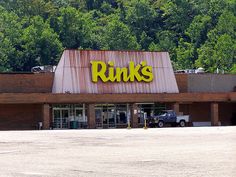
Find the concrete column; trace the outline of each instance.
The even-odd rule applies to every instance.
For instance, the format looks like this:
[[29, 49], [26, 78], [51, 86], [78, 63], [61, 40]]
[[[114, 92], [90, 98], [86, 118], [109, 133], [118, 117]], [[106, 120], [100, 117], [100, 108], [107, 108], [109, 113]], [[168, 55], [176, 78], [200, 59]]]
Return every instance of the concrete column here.
[[43, 129], [49, 129], [50, 127], [50, 108], [49, 104], [43, 104], [42, 107], [42, 123]]
[[211, 103], [211, 125], [214, 126], [218, 126], [219, 118], [219, 112], [218, 108], [218, 106], [219, 108], [218, 103]]
[[92, 128], [90, 129], [95, 128], [96, 128], [95, 115], [95, 104], [88, 104], [87, 107], [87, 112], [88, 124], [88, 128]]
[[134, 128], [138, 128], [138, 109], [137, 104], [131, 104], [130, 106], [131, 114], [131, 118], [130, 116], [131, 120], [130, 118], [131, 123], [131, 127]]

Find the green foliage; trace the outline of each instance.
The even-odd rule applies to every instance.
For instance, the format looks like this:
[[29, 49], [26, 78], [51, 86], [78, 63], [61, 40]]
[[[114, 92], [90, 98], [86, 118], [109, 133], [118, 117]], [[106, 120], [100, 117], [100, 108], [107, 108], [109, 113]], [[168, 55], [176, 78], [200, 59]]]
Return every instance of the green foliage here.
[[13, 11], [20, 17], [26, 16], [30, 16], [30, 17], [39, 15], [45, 18], [47, 18], [52, 15], [54, 15], [57, 9], [57, 4], [54, 4], [53, 1], [45, 0], [1, 0], [0, 3], [0, 5], [4, 6], [8, 11]]
[[104, 47], [102, 48], [106, 49], [115, 50], [138, 50], [140, 47], [135, 36], [133, 36], [128, 26], [121, 22], [117, 19], [114, 19], [108, 23], [105, 27], [104, 42], [103, 41]]
[[140, 41], [139, 42], [142, 48], [142, 49], [146, 50], [150, 47], [149, 46], [153, 39], [150, 37], [143, 31], [140, 37]]
[[195, 47], [199, 47], [202, 43], [204, 43], [207, 38], [207, 33], [211, 27], [211, 17], [206, 15], [198, 15], [196, 16], [195, 16], [192, 22], [186, 30], [185, 34], [188, 36], [189, 42], [193, 43]]
[[231, 73], [236, 74], [236, 65], [235, 63], [231, 69]]
[[178, 32], [178, 36], [183, 35], [184, 32], [187, 27], [188, 27], [196, 13], [192, 2], [190, 1], [191, 2], [184, 0], [162, 0], [165, 1], [161, 4], [160, 8], [163, 12], [162, 17], [165, 24], [164, 26], [168, 29], [174, 30], [177, 34]]
[[197, 66], [206, 68], [210, 72], [215, 72], [217, 68], [226, 72], [230, 72], [231, 68], [235, 62], [236, 50], [236, 41], [229, 36], [228, 34], [224, 34], [218, 38], [216, 44], [211, 43], [207, 43], [202, 46], [199, 50], [199, 58], [196, 63]]
[[36, 16], [31, 19], [30, 18], [29, 26], [27, 27], [23, 30], [22, 43], [23, 43], [22, 47], [24, 52], [22, 60], [23, 59], [24, 60], [23, 65], [23, 69], [26, 70], [30, 70], [29, 66], [42, 65], [54, 65], [56, 64], [60, 54], [62, 50], [62, 45], [59, 40], [59, 36], [51, 29], [48, 23], [44, 21], [41, 17], [37, 16]]
[[21, 27], [18, 16], [14, 13], [6, 11], [5, 9], [0, 6], [0, 15], [1, 13], [0, 20], [0, 71], [9, 71], [14, 70], [13, 62], [14, 63], [18, 63], [17, 58], [21, 56], [20, 46], [21, 42], [21, 38], [22, 34]]
[[184, 42], [183, 38], [181, 38], [179, 43], [179, 47], [176, 49], [177, 55], [177, 60], [179, 68], [177, 69], [193, 68], [194, 52], [194, 48], [192, 43]]
[[32, 0], [28, 1], [24, 0], [0, 0], [0, 72], [11, 71], [29, 71], [34, 65], [56, 65], [63, 48], [67, 48], [123, 50], [136, 50], [165, 51], [169, 52], [175, 69], [185, 69], [197, 67], [202, 67], [209, 72], [215, 72], [217, 68], [226, 72], [236, 73], [236, 1], [234, 0], [190, 0], [132, 0], [130, 1], [122, 0]]
[[1, 40], [0, 47], [0, 72], [7, 71], [9, 71], [11, 69], [9, 65], [8, 64], [8, 56], [12, 53], [14, 53], [14, 49], [10, 41], [8, 40], [10, 39], [4, 38], [4, 37], [2, 33], [0, 33], [0, 42]]
[[88, 13], [82, 13], [74, 8], [72, 7], [65, 7], [67, 8], [62, 8], [60, 9], [58, 19], [57, 18], [58, 29], [54, 29], [58, 31], [58, 32], [63, 45], [66, 48], [88, 48], [93, 44], [92, 37], [92, 31], [95, 25], [90, 14]]
[[230, 72], [232, 66], [234, 65], [236, 57], [236, 36], [235, 32], [236, 28], [236, 17], [233, 13], [228, 11], [224, 11], [220, 17], [216, 26], [213, 30], [209, 31], [207, 40], [198, 50], [199, 57], [198, 58], [196, 62], [196, 66], [200, 66], [205, 68], [210, 72], [214, 72], [217, 68], [221, 70], [223, 70], [227, 72]]
[[132, 0], [125, 6], [126, 12], [126, 16], [125, 20], [126, 20], [128, 24], [131, 28], [137, 35], [141, 35], [143, 31], [149, 34], [153, 33], [153, 27], [155, 27], [155, 22], [154, 24], [155, 19], [157, 16], [155, 9], [151, 6], [151, 4], [149, 0]]

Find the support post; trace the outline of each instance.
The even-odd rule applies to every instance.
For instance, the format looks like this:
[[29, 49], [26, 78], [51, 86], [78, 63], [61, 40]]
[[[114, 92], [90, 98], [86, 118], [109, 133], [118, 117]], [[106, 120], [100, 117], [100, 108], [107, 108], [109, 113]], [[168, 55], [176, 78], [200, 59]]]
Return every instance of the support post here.
[[87, 111], [88, 121], [88, 128], [92, 129], [95, 128], [96, 128], [95, 113], [95, 104], [88, 104], [87, 109], [88, 107]]
[[211, 125], [214, 126], [218, 126], [219, 118], [219, 108], [218, 103], [211, 103]]
[[43, 129], [49, 129], [50, 127], [50, 108], [49, 104], [43, 104], [42, 109], [42, 123]]
[[130, 107], [131, 111], [131, 127], [134, 128], [138, 128], [138, 109], [137, 104], [134, 103], [130, 105], [132, 106]]
[[179, 103], [174, 103], [173, 106], [173, 110], [175, 111], [176, 115], [179, 115], [180, 111], [179, 113]]

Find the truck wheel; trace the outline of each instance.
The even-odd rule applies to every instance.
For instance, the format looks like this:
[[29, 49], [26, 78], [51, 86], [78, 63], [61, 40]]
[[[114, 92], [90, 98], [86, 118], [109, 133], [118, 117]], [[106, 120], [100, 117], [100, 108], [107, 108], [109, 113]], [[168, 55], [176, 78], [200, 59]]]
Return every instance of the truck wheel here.
[[159, 121], [158, 123], [158, 127], [162, 128], [164, 126], [164, 122], [163, 121]]
[[180, 127], [185, 127], [186, 124], [184, 120], [181, 120], [179, 123]]

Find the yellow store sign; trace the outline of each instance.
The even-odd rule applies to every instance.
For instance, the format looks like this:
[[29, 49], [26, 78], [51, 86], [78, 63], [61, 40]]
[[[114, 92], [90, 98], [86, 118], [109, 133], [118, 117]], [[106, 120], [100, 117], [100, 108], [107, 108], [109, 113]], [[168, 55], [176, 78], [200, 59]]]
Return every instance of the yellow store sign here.
[[108, 62], [108, 64], [102, 61], [91, 61], [92, 79], [93, 82], [98, 82], [99, 77], [103, 82], [109, 82], [107, 81], [114, 82], [122, 82], [120, 81], [127, 82], [134, 82], [135, 80], [139, 82], [151, 82], [153, 79], [152, 67], [151, 66], [147, 66], [146, 61], [142, 61], [141, 63], [136, 65], [133, 61], [129, 62], [129, 66], [127, 67], [115, 67], [115, 63], [112, 61]]

